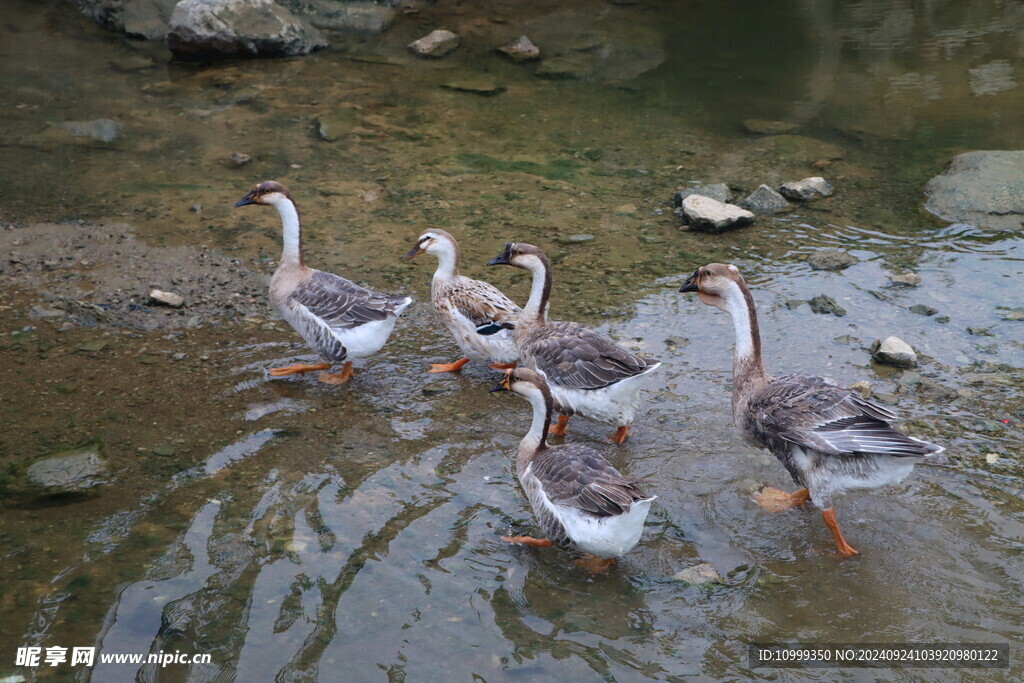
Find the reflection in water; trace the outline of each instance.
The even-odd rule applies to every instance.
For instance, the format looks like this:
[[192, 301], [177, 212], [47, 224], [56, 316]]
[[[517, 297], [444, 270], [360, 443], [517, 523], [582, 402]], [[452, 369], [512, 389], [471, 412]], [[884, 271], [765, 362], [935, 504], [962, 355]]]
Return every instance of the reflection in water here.
[[[403, 48], [436, 14], [406, 16], [389, 34], [300, 60], [168, 65], [161, 53], [148, 65], [125, 70], [146, 49], [70, 20], [70, 5], [15, 2], [0, 34], [3, 43], [5, 215], [17, 220], [124, 217], [150, 242], [214, 244], [261, 273], [280, 252], [279, 235], [230, 212], [230, 201], [256, 179], [279, 177], [303, 192], [317, 264], [340, 264], [376, 286], [407, 285], [417, 300], [389, 345], [350, 385], [335, 391], [301, 379], [267, 382], [263, 369], [299, 348], [271, 322], [211, 329], [204, 373], [220, 382], [199, 422], [180, 421], [174, 395], [165, 395], [168, 433], [200, 424], [194, 451], [143, 457], [129, 387], [104, 370], [81, 380], [101, 406], [110, 457], [143, 462], [92, 498], [63, 504], [15, 497], [3, 502], [18, 524], [3, 532], [0, 678], [12, 673], [13, 647], [95, 643], [103, 653], [209, 652], [209, 667], [97, 665], [92, 680], [441, 680], [449, 677], [541, 680], [747, 678], [746, 645], [753, 641], [1023, 642], [1024, 514], [1019, 473], [1024, 349], [1018, 320], [1024, 243], [1019, 235], [938, 223], [920, 210], [920, 187], [959, 148], [1019, 148], [1021, 99], [1021, 3], [863, 0], [856, 2], [617, 4], [569, 1], [547, 15], [541, 6], [491, 1], [445, 17], [467, 41], [447, 60], [420, 63]], [[639, 546], [606, 576], [587, 576], [563, 552], [510, 549], [499, 536], [533, 522], [510, 467], [527, 416], [487, 392], [494, 374], [477, 367], [458, 376], [426, 377], [422, 370], [452, 351], [429, 311], [429, 279], [396, 259], [425, 224], [458, 232], [470, 275], [506, 240], [536, 241], [556, 257], [552, 315], [584, 320], [665, 364], [650, 388], [635, 436], [619, 450], [602, 443], [603, 427], [582, 419], [572, 438], [590, 442], [624, 472], [650, 478], [659, 497]], [[815, 511], [766, 515], [749, 500], [760, 485], [789, 483], [779, 463], [739, 442], [727, 413], [732, 336], [728, 321], [676, 293], [681, 278], [712, 259], [738, 262], [754, 288], [770, 371], [825, 373], [845, 383], [868, 379], [908, 419], [907, 431], [947, 445], [952, 467], [919, 469], [901, 486], [836, 501], [863, 556], [838, 563]], [[837, 195], [719, 237], [681, 231], [663, 202], [678, 184], [724, 181], [740, 189], [821, 172], [836, 181]], [[583, 78], [548, 81], [485, 50], [525, 32]], [[121, 119], [124, 135], [108, 145], [61, 141], [45, 123], [99, 117]], [[891, 333], [912, 342], [924, 361], [910, 374], [871, 364], [867, 347]], [[440, 82], [484, 71], [509, 89], [493, 99], [439, 89]], [[823, 246], [843, 248], [859, 260], [842, 272], [814, 271], [805, 256]], [[796, 131], [774, 140], [747, 135], [739, 124], [749, 118], [788, 121]], [[348, 134], [334, 143], [313, 137], [314, 120], [344, 108]], [[167, 338], [119, 336], [119, 363], [153, 352]], [[702, 561], [725, 577], [720, 585], [689, 585], [672, 577]], [[825, 292], [847, 309], [846, 317], [814, 315], [801, 302]], [[492, 273], [496, 284], [522, 300], [526, 290], [513, 274]], [[896, 287], [888, 276], [912, 270], [923, 278], [920, 287]], [[255, 159], [240, 170], [224, 162], [236, 151]], [[42, 436], [20, 450], [41, 454], [53, 446]], [[53, 394], [58, 403], [85, 396], [66, 386]], [[4, 419], [26, 420], [4, 397]], [[348, 58], [374, 51], [392, 61]], [[1004, 679], [1021, 678], [1016, 660]]]

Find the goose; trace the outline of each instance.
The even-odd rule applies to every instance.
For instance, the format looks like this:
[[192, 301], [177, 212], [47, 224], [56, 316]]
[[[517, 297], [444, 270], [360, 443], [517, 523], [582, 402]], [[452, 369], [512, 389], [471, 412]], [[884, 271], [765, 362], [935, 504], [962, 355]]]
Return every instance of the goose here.
[[657, 496], [645, 494], [640, 480], [622, 475], [594, 450], [581, 444], [548, 445], [546, 441], [553, 408], [552, 394], [543, 374], [527, 368], [508, 369], [504, 378], [491, 391], [509, 391], [528, 399], [533, 409], [531, 428], [520, 443], [516, 463], [517, 477], [532, 506], [545, 538], [525, 536], [502, 536], [503, 541], [535, 547], [549, 547], [554, 545], [584, 553], [578, 563], [592, 572], [603, 571], [637, 544], [651, 505]]
[[411, 297], [383, 294], [365, 289], [342, 277], [306, 266], [303, 259], [299, 213], [287, 187], [275, 181], [265, 181], [258, 184], [234, 206], [239, 207], [253, 204], [274, 206], [282, 219], [284, 242], [282, 257], [270, 283], [269, 293], [271, 304], [325, 362], [314, 364], [300, 364], [268, 369], [269, 374], [274, 377], [331, 369], [334, 365], [345, 362], [339, 373], [322, 372], [317, 378], [323, 383], [340, 384], [347, 382], [353, 374], [351, 358], [367, 357], [379, 351], [387, 341], [400, 314], [412, 301]]
[[508, 243], [503, 253], [488, 262], [488, 266], [503, 264], [529, 270], [532, 274], [532, 286], [529, 299], [514, 330], [514, 336], [523, 366], [545, 373], [559, 416], [557, 424], [551, 428], [551, 435], [565, 435], [570, 416], [577, 413], [617, 425], [610, 441], [620, 445], [625, 441], [639, 401], [639, 393], [645, 377], [660, 366], [660, 361], [638, 357], [618, 346], [610, 339], [577, 322], [547, 320], [547, 312], [552, 280], [552, 269], [548, 257], [537, 246], [521, 243]]
[[519, 307], [493, 285], [458, 274], [461, 254], [458, 244], [453, 236], [444, 230], [432, 229], [420, 235], [415, 246], [404, 256], [407, 261], [422, 253], [437, 255], [438, 265], [432, 279], [431, 296], [435, 311], [453, 336], [464, 357], [450, 364], [431, 364], [428, 373], [458, 372], [471, 360], [490, 363], [491, 368], [502, 370], [514, 367], [520, 356], [512, 332], [521, 312]]
[[736, 343], [733, 367], [732, 407], [734, 423], [747, 441], [755, 446], [765, 448], [778, 458], [801, 489], [791, 494], [766, 486], [754, 500], [768, 511], [776, 512], [803, 505], [810, 499], [822, 512], [823, 520], [833, 536], [839, 557], [860, 554], [847, 543], [837, 523], [832, 496], [853, 489], [871, 489], [902, 481], [922, 458], [939, 453], [944, 448], [901, 434], [888, 423], [896, 417], [895, 413], [826, 378], [803, 375], [769, 376], [764, 369], [757, 318], [751, 293], [736, 266], [713, 263], [697, 269], [680, 288], [680, 292], [696, 292], [703, 303], [729, 312], [735, 325]]

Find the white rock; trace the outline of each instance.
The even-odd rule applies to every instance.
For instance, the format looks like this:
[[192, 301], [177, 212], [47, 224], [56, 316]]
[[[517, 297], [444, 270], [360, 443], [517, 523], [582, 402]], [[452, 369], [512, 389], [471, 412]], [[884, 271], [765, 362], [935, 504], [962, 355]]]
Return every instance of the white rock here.
[[460, 37], [456, 34], [450, 31], [442, 29], [438, 29], [423, 37], [411, 43], [407, 46], [411, 51], [418, 55], [426, 57], [439, 58], [445, 56], [456, 48], [460, 43]]
[[894, 336], [889, 336], [883, 341], [876, 340], [872, 346], [872, 355], [879, 363], [901, 367], [914, 367], [917, 363], [917, 356], [913, 348], [904, 341]]
[[523, 35], [516, 40], [502, 47], [498, 48], [498, 51], [506, 55], [516, 63], [540, 58], [540, 50], [527, 36]]
[[921, 277], [916, 273], [912, 272], [909, 272], [897, 275], [888, 275], [891, 282], [898, 285], [917, 286], [921, 283]]
[[676, 580], [698, 585], [714, 583], [722, 583], [722, 578], [718, 572], [708, 563], [700, 563], [677, 572], [674, 576]]
[[809, 177], [801, 180], [785, 183], [778, 188], [779, 193], [785, 197], [792, 200], [805, 201], [811, 199], [830, 196], [833, 192], [832, 186], [822, 177]]
[[693, 194], [683, 199], [681, 208], [683, 217], [693, 230], [714, 233], [719, 233], [738, 226], [747, 225], [754, 222], [755, 216], [752, 212], [716, 200], [702, 195]]
[[280, 56], [303, 55], [327, 46], [327, 40], [317, 29], [271, 0], [182, 0], [175, 7], [169, 22], [167, 41], [168, 48], [179, 58], [219, 58], [237, 56]]
[[184, 297], [176, 293], [154, 289], [149, 292], [149, 298], [152, 302], [176, 308], [181, 307], [184, 303]]

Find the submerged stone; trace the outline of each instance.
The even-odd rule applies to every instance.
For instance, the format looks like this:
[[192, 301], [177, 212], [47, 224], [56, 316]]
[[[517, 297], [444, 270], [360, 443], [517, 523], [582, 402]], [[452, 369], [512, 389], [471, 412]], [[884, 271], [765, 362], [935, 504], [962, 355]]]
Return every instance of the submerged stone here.
[[478, 80], [459, 80], [455, 81], [449, 81], [441, 84], [440, 87], [451, 90], [470, 93], [485, 96], [493, 96], [505, 92], [507, 87], [490, 81]]
[[74, 449], [58, 452], [34, 463], [26, 469], [26, 479], [30, 485], [50, 494], [72, 493], [86, 489], [101, 483], [99, 478], [106, 470], [106, 465], [100, 454], [100, 447], [97, 442]]
[[708, 563], [701, 563], [688, 567], [676, 573], [673, 578], [679, 581], [696, 585], [719, 584], [724, 582], [719, 573]]
[[88, 121], [71, 121], [49, 124], [53, 127], [69, 131], [72, 136], [87, 138], [100, 142], [109, 143], [117, 139], [120, 135], [123, 127], [121, 123], [108, 119], [97, 119]]
[[930, 180], [924, 188], [926, 199], [924, 206], [928, 211], [947, 221], [967, 223], [976, 226], [1007, 230], [1020, 230], [1024, 223], [1024, 151], [976, 151], [955, 156], [946, 171]]
[[816, 250], [809, 255], [807, 261], [811, 268], [818, 270], [839, 270], [844, 269], [857, 263], [858, 261], [857, 257], [847, 252], [833, 248], [825, 248]]
[[742, 124], [744, 130], [748, 133], [754, 135], [779, 135], [791, 133], [799, 128], [799, 124], [791, 122], [756, 119], [745, 119]]
[[514, 41], [499, 48], [498, 51], [504, 54], [514, 62], [519, 63], [540, 58], [541, 53], [538, 47], [524, 34]]
[[894, 285], [913, 286], [918, 286], [921, 282], [921, 277], [916, 273], [908, 272], [903, 274], [893, 275], [889, 275], [889, 279]]
[[832, 314], [838, 317], [842, 317], [846, 315], [847, 311], [843, 308], [831, 297], [824, 294], [821, 294], [809, 300], [808, 302], [812, 311], [817, 314]]

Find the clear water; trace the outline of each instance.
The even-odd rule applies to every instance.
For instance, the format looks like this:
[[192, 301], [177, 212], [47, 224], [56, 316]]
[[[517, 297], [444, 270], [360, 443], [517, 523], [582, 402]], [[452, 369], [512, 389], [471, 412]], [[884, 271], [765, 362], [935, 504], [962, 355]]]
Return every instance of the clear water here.
[[[211, 245], [266, 273], [280, 248], [276, 215], [230, 207], [256, 181], [275, 177], [291, 187], [303, 211], [309, 262], [418, 299], [386, 348], [341, 389], [305, 380], [266, 382], [261, 369], [305, 354], [286, 330], [245, 323], [116, 338], [117, 362], [101, 367], [75, 354], [48, 365], [12, 342], [4, 347], [3, 453], [10, 464], [83, 437], [101, 438], [116, 475], [92, 495], [65, 501], [0, 500], [0, 675], [70, 677], [71, 668], [17, 669], [16, 647], [95, 645], [104, 653], [210, 652], [212, 666], [152, 668], [113, 664], [74, 672], [98, 680], [619, 680], [763, 677], [746, 664], [750, 642], [1010, 642], [1012, 669], [985, 675], [995, 681], [1021, 678], [1024, 505], [1021, 501], [1023, 323], [1001, 320], [1001, 310], [1021, 307], [1022, 235], [945, 224], [920, 209], [922, 185], [954, 154], [971, 149], [1022, 148], [1021, 4], [980, 2], [572, 3], [489, 3], [428, 8], [376, 39], [348, 41], [311, 58], [212, 65], [167, 64], [166, 53], [96, 29], [63, 3], [10, 2], [0, 33], [2, 218], [14, 223], [73, 219], [128, 222], [149, 244]], [[431, 264], [398, 259], [425, 226], [441, 226], [461, 237], [465, 273], [487, 278], [521, 300], [528, 289], [522, 272], [481, 267], [510, 239], [547, 248], [557, 264], [553, 314], [583, 320], [664, 361], [625, 447], [602, 444], [608, 426], [575, 419], [569, 437], [596, 447], [623, 471], [650, 478], [659, 497], [640, 545], [605, 576], [590, 576], [561, 552], [509, 549], [498, 536], [534, 526], [510, 466], [529, 419], [527, 404], [510, 395], [488, 395], [494, 372], [471, 366], [460, 376], [427, 376], [422, 370], [456, 351], [427, 306]], [[687, 273], [713, 259], [737, 263], [755, 290], [769, 371], [820, 373], [896, 395], [908, 431], [947, 445], [949, 467], [921, 467], [898, 488], [844, 496], [836, 509], [859, 559], [839, 561], [816, 510], [767, 515], [749, 497], [761, 484], [792, 488], [781, 465], [737, 439], [728, 414], [732, 329], [723, 315], [675, 292]], [[838, 188], [835, 197], [719, 237], [685, 232], [667, 204], [673, 190], [697, 182], [723, 182], [745, 189], [821, 173]], [[579, 80], [545, 80], [489, 51], [525, 31], [543, 49], [588, 47], [590, 76]], [[891, 333], [909, 341], [925, 358], [920, 374], [960, 394], [939, 399], [869, 359], [870, 342]], [[442, 24], [464, 35], [465, 45], [445, 60], [425, 63], [405, 53], [404, 44]], [[55, 135], [48, 122], [112, 118], [125, 125], [120, 139], [102, 146]], [[847, 248], [860, 262], [842, 272], [812, 271], [803, 258], [821, 245]], [[745, 119], [790, 120], [803, 140], [785, 144], [743, 133]], [[875, 679], [892, 671], [778, 670], [779, 679]], [[140, 366], [135, 359], [179, 349], [210, 358], [205, 365]], [[700, 561], [716, 567], [725, 584], [691, 587], [672, 576]], [[839, 319], [784, 305], [823, 292], [849, 311]], [[508, 90], [490, 99], [438, 87], [468, 78], [494, 80]], [[30, 322], [20, 317], [37, 295], [12, 288], [4, 336]], [[315, 121], [333, 115], [349, 130], [338, 142], [317, 139]], [[907, 678], [951, 681], [967, 674], [918, 668]], [[892, 289], [887, 275], [920, 272], [918, 288]], [[842, 158], [819, 170], [808, 165], [837, 147]], [[255, 157], [241, 169], [225, 163], [234, 151]], [[175, 456], [153, 456], [158, 443], [175, 443]], [[931, 318], [907, 310], [916, 303], [939, 309]], [[53, 338], [78, 343], [85, 330]], [[77, 387], [64, 395], [61, 373]]]

